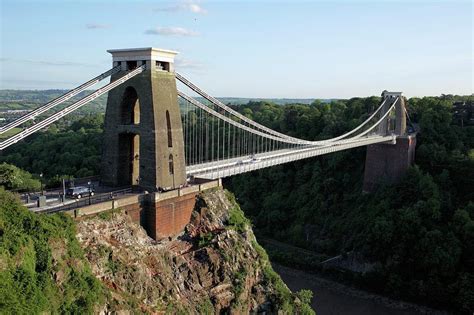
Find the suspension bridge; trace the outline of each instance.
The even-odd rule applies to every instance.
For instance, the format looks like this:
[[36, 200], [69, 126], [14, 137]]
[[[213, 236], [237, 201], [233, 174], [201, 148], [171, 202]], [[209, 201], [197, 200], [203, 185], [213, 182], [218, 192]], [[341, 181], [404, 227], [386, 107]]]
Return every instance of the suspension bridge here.
[[[210, 95], [173, 69], [175, 52], [151, 48], [139, 49], [111, 50], [115, 65], [109, 70], [0, 128], [0, 135], [33, 119], [35, 123], [0, 143], [0, 151], [45, 128], [104, 94], [109, 93], [105, 135], [112, 129], [117, 142], [115, 150], [111, 155], [115, 162], [107, 160], [108, 146], [104, 151], [105, 165], [118, 165], [113, 170], [118, 174], [110, 174], [111, 184], [149, 185], [141, 173], [161, 168], [162, 174], [168, 173], [167, 180], [157, 183], [152, 178], [153, 188], [169, 189], [184, 184], [184, 177], [215, 179], [229, 176], [343, 150], [380, 143], [396, 143], [398, 137], [405, 135], [405, 101], [401, 94], [384, 91], [380, 105], [363, 123], [338, 137], [316, 141], [296, 138], [279, 132], [262, 125], [241, 114]], [[111, 82], [66, 107], [54, 112], [63, 103], [110, 76]], [[161, 154], [162, 163], [157, 161], [156, 152], [152, 152], [152, 159], [156, 166], [148, 169], [139, 160], [150, 159], [143, 150], [167, 152], [171, 154]], [[140, 93], [145, 84], [152, 90], [160, 89], [176, 94], [164, 100], [159, 91], [147, 91]], [[160, 139], [150, 139], [148, 144], [136, 138], [151, 132], [160, 135]], [[176, 81], [200, 98], [192, 97], [185, 91], [176, 89]], [[157, 124], [146, 119], [149, 114], [161, 122]], [[109, 95], [119, 89], [119, 94]], [[174, 146], [173, 141], [183, 141]], [[36, 118], [45, 116], [37, 123]], [[117, 172], [117, 167], [126, 170]], [[122, 141], [123, 135], [129, 139]], [[163, 101], [168, 104], [155, 104]], [[159, 144], [166, 141], [166, 145]]]
[[[396, 181], [412, 163], [414, 157], [415, 137], [406, 133], [406, 116], [405, 99], [400, 92], [383, 91], [380, 104], [365, 119], [360, 125], [338, 136], [322, 140], [302, 139], [271, 129], [245, 116], [213, 97], [174, 69], [174, 59], [177, 53], [173, 51], [154, 48], [110, 49], [113, 59], [112, 68], [53, 100], [0, 127], [0, 135], [22, 126], [21, 131], [2, 141], [0, 145], [2, 151], [59, 120], [108, 92], [104, 125], [100, 183], [105, 187], [137, 187], [145, 193], [125, 202], [106, 201], [84, 212], [91, 213], [120, 206], [128, 211], [134, 221], [143, 225], [153, 238], [158, 239], [179, 233], [189, 221], [194, 205], [194, 198], [199, 191], [211, 187], [210, 182], [219, 184], [222, 178], [295, 161], [359, 147], [368, 146], [364, 179], [364, 190], [371, 191], [380, 183]], [[107, 78], [111, 81], [78, 100], [73, 98]]]

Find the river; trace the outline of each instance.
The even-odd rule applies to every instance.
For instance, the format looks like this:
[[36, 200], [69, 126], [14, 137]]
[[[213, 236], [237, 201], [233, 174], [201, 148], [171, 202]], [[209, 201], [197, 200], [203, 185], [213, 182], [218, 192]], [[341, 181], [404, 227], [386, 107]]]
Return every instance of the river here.
[[318, 315], [381, 315], [403, 315], [428, 314], [445, 315], [450, 313], [434, 310], [418, 305], [393, 300], [360, 290], [355, 289], [330, 280], [325, 279], [313, 274], [275, 264], [273, 264], [274, 269], [293, 292], [303, 289], [308, 289], [312, 290], [314, 294], [311, 305]]

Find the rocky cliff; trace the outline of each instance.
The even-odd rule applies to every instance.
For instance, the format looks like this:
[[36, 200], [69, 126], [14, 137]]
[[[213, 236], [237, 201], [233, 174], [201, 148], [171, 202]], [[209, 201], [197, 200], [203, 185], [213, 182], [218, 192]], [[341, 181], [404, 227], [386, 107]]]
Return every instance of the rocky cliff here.
[[230, 193], [221, 189], [217, 189], [200, 194], [191, 220], [182, 234], [175, 239], [159, 242], [152, 240], [141, 227], [131, 222], [128, 216], [119, 210], [81, 219], [77, 224], [77, 237], [91, 266], [92, 272], [111, 291], [107, 302], [100, 311], [106, 313], [119, 311], [128, 312], [162, 313], [203, 314], [225, 313], [240, 314], [252, 313], [311, 314], [312, 310], [287, 288], [280, 278], [272, 269], [265, 251], [258, 245], [248, 221]]

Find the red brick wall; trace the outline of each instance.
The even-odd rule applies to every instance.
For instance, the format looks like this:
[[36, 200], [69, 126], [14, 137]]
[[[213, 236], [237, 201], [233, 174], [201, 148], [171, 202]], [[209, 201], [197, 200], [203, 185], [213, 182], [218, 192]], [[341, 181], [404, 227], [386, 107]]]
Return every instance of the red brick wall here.
[[124, 209], [126, 214], [128, 214], [131, 218], [133, 222], [140, 225], [141, 223], [141, 219], [143, 208], [142, 210], [142, 205], [138, 203], [134, 204], [120, 207]]
[[183, 231], [184, 227], [188, 224], [195, 205], [195, 201], [197, 193], [192, 193], [182, 196], [173, 198], [157, 202], [158, 203], [152, 203], [146, 211], [145, 220], [145, 228], [150, 236], [154, 239], [158, 240], [178, 234]]
[[374, 191], [379, 185], [384, 183], [389, 184], [397, 182], [405, 173], [414, 160], [416, 141], [416, 136], [398, 137], [396, 145], [388, 144], [379, 144], [371, 145], [367, 147], [363, 190], [368, 192]]

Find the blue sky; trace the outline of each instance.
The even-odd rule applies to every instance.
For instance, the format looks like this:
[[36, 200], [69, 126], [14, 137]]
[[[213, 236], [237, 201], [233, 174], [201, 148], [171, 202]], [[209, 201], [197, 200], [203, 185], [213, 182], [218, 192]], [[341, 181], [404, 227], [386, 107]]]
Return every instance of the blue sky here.
[[402, 91], [409, 96], [438, 95], [442, 93], [471, 94], [473, 89], [473, 45], [472, 30], [473, 8], [471, 1], [360, 1], [356, 0], [322, 1], [127, 1], [121, 0], [45, 1], [1, 0], [0, 89], [34, 89], [71, 88], [108, 69], [111, 65], [111, 57], [105, 50], [115, 48], [156, 47], [180, 51], [176, 69], [215, 96], [295, 98], [347, 98], [355, 96], [379, 95], [383, 89]]

